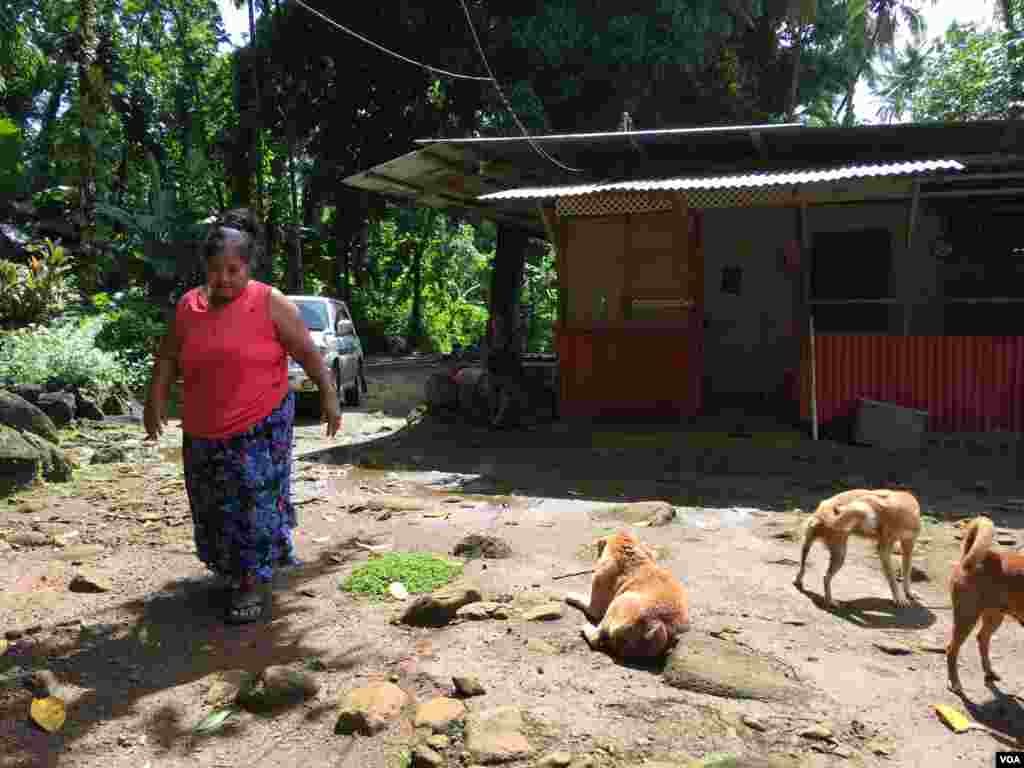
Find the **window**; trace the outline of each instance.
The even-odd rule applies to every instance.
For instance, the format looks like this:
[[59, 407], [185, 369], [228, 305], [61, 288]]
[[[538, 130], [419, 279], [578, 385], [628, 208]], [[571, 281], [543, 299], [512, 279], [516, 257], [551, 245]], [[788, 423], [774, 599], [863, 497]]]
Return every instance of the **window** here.
[[892, 233], [886, 228], [867, 228], [853, 231], [820, 233], [814, 234], [811, 270], [811, 297], [816, 331], [827, 333], [852, 333], [883, 334], [888, 332], [890, 308], [894, 302], [889, 295], [889, 281], [892, 268]]
[[321, 301], [293, 301], [298, 308], [303, 321], [310, 331], [322, 331], [328, 328], [330, 324], [328, 311], [326, 303]]

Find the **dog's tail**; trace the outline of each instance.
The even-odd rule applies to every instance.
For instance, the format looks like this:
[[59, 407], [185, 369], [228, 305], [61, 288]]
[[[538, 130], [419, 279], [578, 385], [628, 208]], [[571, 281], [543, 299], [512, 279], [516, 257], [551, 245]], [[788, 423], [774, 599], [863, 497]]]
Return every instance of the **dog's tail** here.
[[960, 567], [967, 572], [978, 564], [987, 554], [991, 547], [994, 537], [994, 526], [992, 520], [984, 516], [977, 516], [967, 527], [961, 547]]

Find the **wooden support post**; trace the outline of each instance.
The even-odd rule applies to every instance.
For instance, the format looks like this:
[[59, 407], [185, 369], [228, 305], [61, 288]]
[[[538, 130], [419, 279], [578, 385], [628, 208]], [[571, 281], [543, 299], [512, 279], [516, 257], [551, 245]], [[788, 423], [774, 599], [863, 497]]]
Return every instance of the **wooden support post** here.
[[[918, 215], [920, 198], [920, 189], [921, 185], [920, 181], [915, 180], [913, 183], [907, 230], [905, 259], [913, 263], [912, 249], [913, 245], [913, 238], [916, 227]], [[905, 301], [904, 306], [904, 313], [903, 334], [906, 338], [909, 334], [911, 322], [912, 306], [912, 301]]]
[[811, 246], [806, 203], [801, 203], [799, 213], [802, 256], [802, 261], [804, 268], [804, 300], [808, 315], [810, 383], [810, 403], [812, 434], [812, 440], [817, 441], [819, 436], [816, 391], [817, 393], [816, 356], [815, 331], [813, 313], [813, 307], [810, 302], [811, 298]]

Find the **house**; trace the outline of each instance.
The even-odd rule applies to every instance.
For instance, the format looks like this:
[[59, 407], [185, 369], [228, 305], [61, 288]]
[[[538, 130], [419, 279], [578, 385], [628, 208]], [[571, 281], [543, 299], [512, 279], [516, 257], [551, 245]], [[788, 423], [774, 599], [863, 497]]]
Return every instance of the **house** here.
[[849, 418], [862, 396], [929, 411], [929, 430], [947, 432], [1024, 431], [1024, 227], [1024, 121], [813, 128], [792, 125], [750, 126], [508, 138], [423, 140], [419, 150], [345, 180], [362, 189], [495, 219], [501, 226], [544, 237], [556, 247], [560, 305], [557, 333], [563, 415], [584, 417], [657, 415], [685, 419], [728, 399], [768, 401], [819, 429]]

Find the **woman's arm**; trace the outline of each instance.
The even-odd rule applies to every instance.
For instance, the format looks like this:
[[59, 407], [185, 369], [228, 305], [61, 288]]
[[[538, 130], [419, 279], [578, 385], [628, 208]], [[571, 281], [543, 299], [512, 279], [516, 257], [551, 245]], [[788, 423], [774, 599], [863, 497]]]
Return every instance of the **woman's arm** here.
[[269, 300], [270, 304], [270, 314], [286, 352], [301, 365], [308, 375], [317, 385], [321, 392], [334, 389], [329, 372], [320, 353], [316, 348], [307, 327], [301, 318], [298, 308], [277, 289], [272, 287]]
[[173, 318], [162, 340], [154, 360], [148, 394], [144, 412], [144, 424], [149, 438], [156, 439], [160, 437], [167, 419], [167, 404], [171, 384], [175, 381], [178, 371], [178, 357], [180, 350], [180, 341], [177, 336]]
[[334, 437], [341, 425], [341, 416], [337, 393], [331, 376], [320, 353], [314, 345], [309, 331], [301, 318], [298, 308], [279, 291], [272, 287], [269, 300], [271, 318], [276, 328], [282, 344], [288, 354], [300, 364], [319, 389], [324, 418], [327, 424], [327, 436]]

